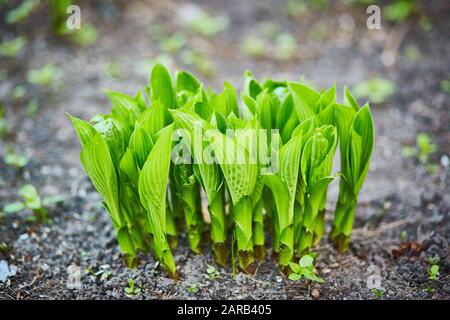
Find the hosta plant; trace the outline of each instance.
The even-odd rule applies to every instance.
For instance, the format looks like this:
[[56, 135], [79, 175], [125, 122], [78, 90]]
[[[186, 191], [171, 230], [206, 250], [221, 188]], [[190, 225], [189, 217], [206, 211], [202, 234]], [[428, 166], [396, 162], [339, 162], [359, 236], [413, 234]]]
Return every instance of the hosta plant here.
[[[109, 114], [96, 115], [88, 122], [68, 115], [81, 143], [81, 162], [93, 185], [102, 197], [104, 206], [111, 218], [120, 248], [129, 267], [137, 266], [140, 254], [150, 251], [171, 276], [178, 277], [172, 250], [178, 245], [179, 235], [186, 234], [191, 252], [198, 255], [209, 243], [216, 262], [221, 265], [237, 262], [243, 272], [253, 272], [259, 260], [264, 260], [267, 246], [271, 245], [281, 269], [287, 274], [295, 272], [294, 278], [316, 276], [305, 258], [295, 265], [294, 258], [305, 257], [321, 239], [326, 230], [327, 187], [339, 175], [340, 191], [330, 238], [339, 250], [345, 250], [348, 246], [359, 192], [367, 174], [374, 141], [373, 123], [368, 104], [361, 108], [347, 89], [343, 105], [336, 102], [336, 87], [318, 91], [302, 83], [270, 80], [259, 82], [249, 71], [244, 74], [244, 88], [240, 93], [229, 83], [225, 82], [222, 92], [217, 93], [203, 85], [195, 76], [186, 71], [178, 71], [173, 79], [164, 66], [156, 64], [151, 72], [149, 84], [132, 96], [112, 91], [106, 91], [112, 107]], [[333, 158], [339, 144], [341, 167], [340, 172], [332, 173]]]

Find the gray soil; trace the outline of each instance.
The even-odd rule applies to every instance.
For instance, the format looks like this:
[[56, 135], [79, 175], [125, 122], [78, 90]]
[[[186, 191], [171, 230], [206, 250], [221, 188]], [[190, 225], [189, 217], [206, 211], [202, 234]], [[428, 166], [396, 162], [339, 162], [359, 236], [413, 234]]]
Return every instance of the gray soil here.
[[[431, 17], [433, 28], [428, 32], [421, 30], [416, 18], [401, 24], [383, 24], [383, 30], [367, 30], [365, 7], [348, 8], [336, 1], [326, 12], [312, 11], [299, 18], [285, 16], [278, 1], [202, 1], [196, 2], [212, 14], [226, 13], [231, 19], [230, 28], [211, 39], [189, 34], [187, 47], [200, 50], [215, 62], [217, 70], [211, 78], [200, 77], [218, 90], [225, 79], [240, 87], [243, 72], [249, 69], [259, 78], [269, 77], [296, 80], [302, 75], [319, 86], [329, 86], [336, 81], [339, 89], [376, 75], [392, 79], [397, 83], [396, 93], [387, 103], [372, 106], [376, 128], [376, 145], [371, 168], [361, 195], [350, 251], [345, 254], [337, 254], [324, 239], [318, 249], [317, 271], [325, 280], [323, 286], [303, 281], [293, 282], [283, 277], [269, 251], [268, 259], [260, 263], [254, 275], [232, 274], [231, 269], [217, 267], [217, 277], [210, 278], [205, 270], [214, 263], [209, 246], [201, 256], [190, 253], [185, 238], [180, 238], [180, 245], [174, 253], [181, 277], [178, 283], [168, 278], [150, 255], [142, 257], [139, 267], [132, 270], [124, 266], [109, 219], [100, 205], [99, 198], [82, 169], [79, 159], [79, 144], [64, 112], [88, 119], [98, 113], [108, 113], [109, 107], [102, 88], [110, 88], [132, 94], [148, 82], [148, 68], [140, 62], [155, 57], [160, 51], [154, 36], [155, 26], [160, 25], [168, 32], [184, 31], [175, 14], [186, 1], [130, 1], [126, 4], [100, 0], [95, 8], [86, 1], [82, 2], [82, 9], [102, 34], [90, 48], [80, 48], [48, 34], [45, 13], [21, 27], [1, 26], [7, 33], [25, 35], [29, 41], [26, 50], [16, 59], [0, 59], [0, 66], [8, 75], [0, 84], [0, 100], [7, 109], [6, 118], [14, 133], [0, 142], [1, 158], [10, 145], [29, 156], [31, 161], [22, 171], [0, 162], [0, 207], [19, 199], [16, 190], [25, 183], [35, 184], [42, 196], [61, 194], [67, 199], [64, 203], [50, 208], [51, 223], [41, 224], [26, 221], [27, 213], [6, 215], [0, 222], [0, 243], [5, 242], [10, 248], [0, 252], [0, 259], [17, 267], [17, 273], [0, 285], [0, 299], [245, 299], [376, 299], [370, 285], [375, 283], [383, 289], [382, 299], [448, 299], [450, 295], [450, 172], [448, 161], [450, 154], [450, 95], [441, 90], [440, 81], [450, 76], [449, 8], [445, 1], [427, 1], [426, 13]], [[268, 20], [275, 21], [295, 35], [299, 45], [298, 54], [290, 62], [278, 62], [271, 59], [254, 60], [239, 51], [239, 41], [254, 30], [256, 24]], [[417, 132], [427, 132], [439, 147], [430, 161], [440, 166], [435, 174], [429, 174], [418, 161], [401, 157], [402, 146], [414, 144]], [[25, 83], [26, 70], [40, 67], [50, 62], [62, 68], [63, 74], [59, 82], [50, 89], [42, 89]], [[26, 116], [26, 103], [11, 101], [10, 92], [18, 84], [26, 84], [27, 98], [39, 98], [39, 111], [35, 117]], [[428, 279], [429, 257], [439, 257], [440, 274], [436, 281]], [[307, 33], [318, 20], [327, 32], [321, 40], [313, 40]], [[413, 43], [421, 52], [420, 62], [412, 62], [405, 58], [405, 49]], [[70, 287], [69, 274], [75, 267], [81, 267], [80, 286]], [[130, 297], [123, 291], [131, 277], [142, 290]], [[338, 186], [334, 183], [330, 195], [328, 220], [331, 220]], [[183, 68], [199, 73], [180, 62], [179, 54], [175, 54], [170, 65], [172, 70]], [[111, 61], [122, 66], [118, 77], [108, 76], [107, 69]], [[395, 57], [394, 65], [385, 65], [382, 58], [387, 50]]]

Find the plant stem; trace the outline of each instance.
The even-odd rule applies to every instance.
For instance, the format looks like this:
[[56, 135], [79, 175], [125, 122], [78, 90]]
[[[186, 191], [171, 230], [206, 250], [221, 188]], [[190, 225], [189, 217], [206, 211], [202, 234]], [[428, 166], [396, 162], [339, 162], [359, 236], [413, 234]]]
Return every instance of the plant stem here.
[[304, 207], [300, 202], [296, 200], [294, 206], [294, 245], [296, 254], [296, 257], [299, 257], [298, 252], [298, 248], [301, 236], [302, 228], [302, 223], [304, 216]]
[[315, 226], [314, 231], [313, 241], [313, 245], [316, 245], [320, 243], [325, 232], [325, 219], [326, 209], [327, 195], [327, 191], [325, 190], [321, 201], [319, 207], [319, 211], [317, 217]]
[[166, 214], [166, 232], [169, 244], [171, 249], [173, 249], [177, 247], [178, 243], [178, 238], [177, 229], [175, 224], [175, 220], [173, 210], [171, 210], [167, 205]]
[[223, 186], [217, 193], [213, 200], [209, 206], [209, 211], [211, 219], [211, 232], [212, 248], [215, 257], [215, 261], [219, 264], [225, 266], [228, 260], [229, 251], [226, 244], [227, 232], [227, 225], [225, 213], [224, 199]]
[[263, 207], [263, 202], [261, 198], [253, 209], [253, 242], [255, 253], [256, 258], [259, 260], [263, 260], [265, 257], [265, 247], [264, 230], [263, 211], [262, 213]]
[[250, 273], [253, 271], [254, 261], [253, 251], [252, 228], [252, 215], [253, 207], [251, 199], [248, 197], [244, 197], [234, 206], [233, 210], [235, 225], [234, 223], [234, 228], [236, 237], [237, 247], [237, 254], [240, 267], [244, 272]]
[[124, 255], [125, 264], [129, 268], [136, 268], [138, 264], [138, 260], [135, 248], [134, 247], [132, 237], [130, 234], [130, 232], [126, 226], [116, 228], [116, 237], [120, 248]]
[[180, 190], [178, 192], [179, 197], [182, 202], [188, 237], [189, 242], [191, 250], [196, 253], [200, 253], [202, 250], [201, 246], [204, 228], [204, 223], [200, 204], [198, 183], [194, 183], [189, 185], [185, 186]]
[[305, 205], [301, 225], [299, 229], [298, 241], [296, 248], [296, 255], [300, 257], [301, 256], [309, 251], [313, 244], [313, 240], [315, 224], [318, 212], [317, 213], [317, 208], [314, 208], [311, 202], [307, 196], [305, 199]]
[[341, 197], [340, 198], [337, 203], [335, 211], [335, 216], [329, 238], [332, 243], [336, 249], [340, 252], [344, 252], [348, 249], [349, 245], [355, 212], [357, 201], [355, 197], [351, 196]]
[[323, 236], [325, 231], [325, 215], [326, 211], [325, 209], [321, 209], [318, 213], [315, 225], [313, 239], [313, 245], [318, 245], [322, 239]]

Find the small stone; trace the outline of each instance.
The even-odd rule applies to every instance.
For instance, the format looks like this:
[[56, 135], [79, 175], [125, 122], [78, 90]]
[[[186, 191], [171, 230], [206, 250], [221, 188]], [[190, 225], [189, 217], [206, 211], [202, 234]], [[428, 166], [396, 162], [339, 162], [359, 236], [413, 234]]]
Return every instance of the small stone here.
[[47, 272], [50, 268], [48, 264], [44, 263], [43, 262], [40, 266], [40, 268], [43, 272]]
[[0, 282], [6, 282], [6, 281], [8, 278], [13, 276], [16, 275], [17, 271], [17, 267], [14, 265], [8, 265], [7, 261], [3, 260], [1, 260], [0, 263]]
[[66, 283], [66, 287], [70, 290], [78, 290], [82, 288], [82, 284], [81, 279], [82, 275], [82, 271], [80, 267], [74, 264], [73, 264], [68, 267], [66, 271], [68, 274], [67, 282]]
[[320, 297], [320, 293], [318, 289], [313, 289], [311, 292], [311, 296], [316, 299], [318, 299]]

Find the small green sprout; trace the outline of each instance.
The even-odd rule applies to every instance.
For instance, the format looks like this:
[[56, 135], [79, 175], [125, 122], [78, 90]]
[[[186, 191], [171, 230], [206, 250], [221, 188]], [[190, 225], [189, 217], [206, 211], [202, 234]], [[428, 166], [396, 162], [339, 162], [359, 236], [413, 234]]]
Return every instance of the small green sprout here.
[[425, 15], [421, 15], [420, 19], [419, 20], [419, 25], [422, 30], [426, 32], [428, 32], [432, 30], [433, 26], [432, 21], [429, 17]]
[[26, 184], [19, 189], [18, 194], [22, 197], [22, 201], [13, 202], [5, 205], [2, 210], [7, 214], [11, 214], [20, 212], [26, 209], [30, 209], [34, 214], [26, 219], [30, 221], [35, 221], [48, 222], [48, 213], [45, 206], [60, 202], [64, 199], [60, 196], [52, 196], [46, 197], [42, 200], [34, 186], [30, 184]]
[[3, 159], [6, 164], [17, 168], [21, 168], [25, 167], [28, 163], [28, 157], [24, 155], [13, 152], [8, 152], [4, 157]]
[[10, 24], [16, 23], [25, 20], [33, 11], [39, 4], [41, 2], [38, 0], [24, 0], [26, 1], [22, 1], [20, 5], [14, 9], [8, 12], [6, 16], [6, 22]]
[[414, 44], [410, 44], [405, 48], [404, 55], [407, 60], [411, 62], [419, 62], [422, 56], [422, 55], [419, 48], [415, 45]]
[[186, 39], [185, 38], [182, 34], [178, 33], [174, 34], [174, 35], [161, 39], [160, 45], [162, 49], [166, 52], [170, 54], [173, 54], [179, 52], [183, 47], [186, 43]]
[[26, 114], [30, 117], [34, 117], [37, 113], [39, 108], [38, 100], [34, 98], [35, 99], [32, 99], [28, 102], [26, 110]]
[[10, 252], [12, 248], [5, 242], [0, 242], [0, 253], [6, 254]]
[[268, 39], [273, 39], [278, 35], [279, 35], [281, 31], [281, 27], [278, 23], [268, 20], [270, 21], [265, 21], [258, 24], [258, 31], [265, 37], [270, 38]]
[[99, 36], [99, 31], [93, 25], [89, 24], [83, 24], [83, 26], [78, 30], [77, 30], [70, 34], [71, 36], [71, 40], [75, 43], [81, 46], [86, 47], [90, 46], [95, 43]]
[[228, 17], [224, 15], [216, 16], [214, 17], [200, 8], [198, 7], [193, 7], [189, 6], [189, 8], [185, 10], [187, 13], [183, 18], [185, 24], [193, 31], [201, 35], [206, 37], [210, 37], [214, 36], [218, 33], [225, 30], [229, 27], [230, 22]]
[[34, 217], [41, 221], [46, 221], [48, 218], [48, 214], [47, 210], [43, 207], [42, 202], [37, 190], [34, 186], [30, 184], [26, 184], [19, 189], [18, 193], [22, 197], [25, 206], [33, 211]]
[[108, 63], [108, 64], [105, 71], [107, 76], [111, 79], [118, 79], [120, 76], [122, 72], [122, 67], [120, 63], [116, 61], [115, 61]]
[[419, 133], [416, 137], [416, 147], [407, 146], [402, 149], [402, 153], [404, 157], [417, 157], [421, 163], [425, 165], [428, 164], [429, 159], [430, 155], [437, 151], [437, 145], [433, 143], [431, 139], [428, 134], [424, 133]]
[[136, 286], [136, 283], [134, 279], [130, 278], [129, 280], [128, 278], [128, 285], [124, 290], [125, 292], [127, 297], [131, 297], [135, 295], [140, 293], [142, 290], [142, 286]]
[[6, 120], [4, 116], [6, 111], [5, 112], [5, 108], [0, 106], [0, 138], [2, 138], [6, 136], [10, 133], [10, 129]]
[[208, 278], [212, 280], [218, 277], [218, 273], [215, 267], [210, 265], [208, 265], [206, 270], [207, 276]]
[[292, 58], [295, 54], [297, 50], [297, 44], [296, 40], [294, 36], [288, 33], [281, 33], [276, 37], [275, 41], [276, 43], [275, 58], [278, 60], [288, 60]]
[[407, 231], [403, 230], [400, 234], [400, 238], [402, 241], [406, 241], [408, 237], [408, 235]]
[[215, 64], [204, 55], [198, 52], [189, 50], [186, 50], [181, 53], [181, 59], [184, 64], [192, 66], [205, 76], [207, 77], [211, 76], [215, 73], [216, 69], [216, 68]]
[[12, 92], [12, 97], [15, 101], [19, 101], [23, 99], [24, 98], [26, 94], [26, 90], [24, 86], [20, 85], [19, 85], [15, 87]]
[[440, 86], [441, 84], [441, 89], [446, 93], [450, 93], [450, 79], [445, 79], [441, 81]]
[[353, 89], [354, 94], [356, 98], [368, 98], [372, 103], [376, 104], [380, 104], [384, 103], [395, 93], [396, 89], [396, 85], [392, 80], [375, 77], [357, 84]]
[[0, 56], [9, 57], [14, 57], [18, 55], [26, 45], [26, 40], [24, 37], [20, 36], [13, 39], [5, 41], [0, 44]]
[[431, 286], [427, 286], [424, 290], [426, 292], [430, 294], [433, 294], [435, 292], [435, 288]]
[[191, 294], [196, 294], [199, 290], [198, 285], [195, 283], [192, 284], [191, 283], [187, 289], [187, 291]]
[[371, 291], [375, 294], [376, 299], [381, 300], [383, 298], [385, 291], [382, 289], [377, 288], [373, 288]]
[[321, 41], [325, 39], [328, 33], [326, 25], [320, 22], [317, 22], [309, 29], [308, 34], [309, 38], [310, 38], [315, 41]]
[[432, 256], [428, 257], [427, 262], [431, 265], [438, 265], [440, 261], [440, 257], [436, 255], [434, 256]]
[[47, 87], [51, 85], [60, 75], [61, 73], [61, 69], [51, 64], [48, 64], [43, 67], [39, 69], [29, 70], [27, 73], [27, 81], [30, 83], [39, 85]]
[[325, 282], [322, 278], [318, 276], [314, 270], [314, 258], [315, 254], [311, 253], [312, 254], [302, 256], [300, 259], [298, 264], [296, 263], [290, 262], [289, 265], [293, 273], [289, 274], [289, 279], [295, 281], [301, 280], [303, 277], [307, 279], [321, 284]]
[[417, 5], [415, 1], [399, 0], [401, 1], [396, 1], [384, 7], [384, 16], [388, 21], [395, 22], [403, 22], [415, 13], [417, 9], [416, 7]]
[[21, 202], [14, 202], [7, 204], [3, 207], [3, 211], [7, 214], [11, 214], [19, 212], [25, 209], [25, 205]]
[[283, 9], [286, 14], [294, 17], [298, 17], [300, 16], [308, 10], [307, 5], [302, 1], [293, 0], [289, 0], [287, 1], [286, 1]]
[[266, 53], [267, 44], [265, 40], [259, 37], [255, 36], [248, 36], [241, 42], [241, 46], [240, 46], [243, 53], [250, 57], [256, 58], [260, 58], [265, 57]]
[[435, 264], [433, 264], [430, 268], [428, 272], [429, 279], [434, 281], [438, 279], [439, 273], [439, 266]]

